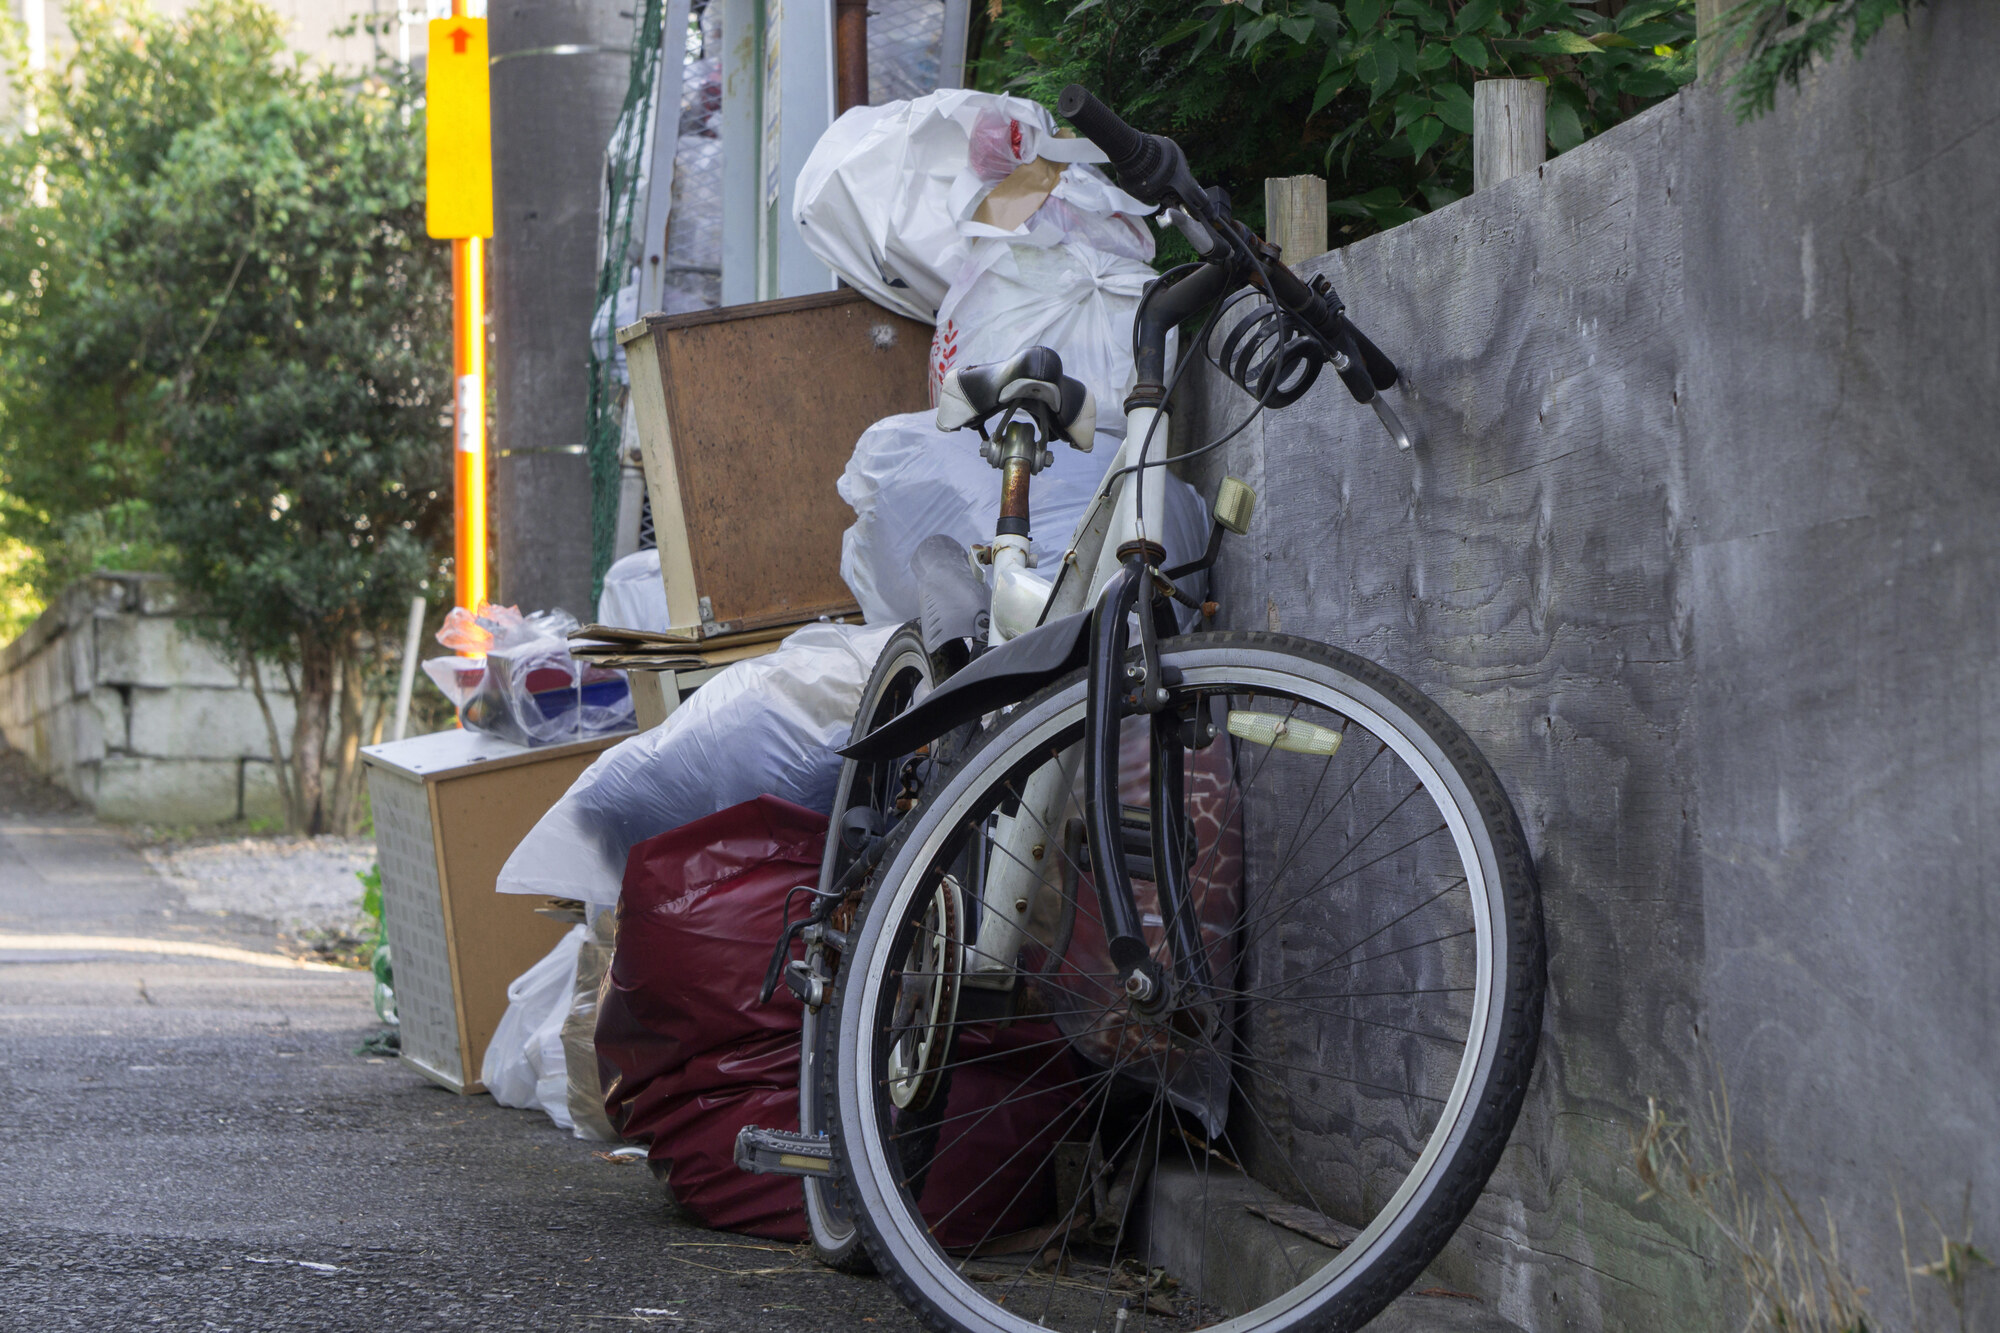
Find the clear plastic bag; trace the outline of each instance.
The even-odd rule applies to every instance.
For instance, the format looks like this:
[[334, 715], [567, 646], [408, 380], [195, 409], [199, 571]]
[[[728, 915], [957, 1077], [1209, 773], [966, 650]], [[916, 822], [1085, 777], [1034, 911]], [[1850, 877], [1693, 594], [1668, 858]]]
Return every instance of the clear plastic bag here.
[[579, 626], [575, 618], [560, 610], [521, 614], [518, 609], [483, 603], [476, 615], [462, 607], [452, 608], [436, 637], [441, 644], [467, 656], [432, 658], [422, 664], [426, 674], [454, 702], [464, 725], [522, 745], [533, 746], [585, 739], [633, 729], [636, 717], [623, 673], [576, 661], [569, 653], [567, 635]]
[[567, 1104], [576, 1138], [616, 1143], [619, 1137], [606, 1116], [596, 1051], [595, 1035], [601, 996], [615, 948], [617, 923], [614, 911], [589, 904], [586, 915], [585, 936], [577, 956], [570, 1007], [560, 1030], [567, 1075]]

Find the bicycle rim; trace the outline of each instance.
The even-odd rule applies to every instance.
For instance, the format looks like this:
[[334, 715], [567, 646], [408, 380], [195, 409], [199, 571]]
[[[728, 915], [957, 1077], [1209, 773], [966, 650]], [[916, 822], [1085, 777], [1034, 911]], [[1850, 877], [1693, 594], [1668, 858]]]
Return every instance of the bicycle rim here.
[[[1072, 912], [1066, 932], [1047, 926], [1007, 963], [1012, 985], [998, 1001], [957, 979], [948, 1042], [907, 1028], [934, 1015], [935, 894], [968, 849], [996, 857], [995, 814], [1019, 815], [1022, 784], [1082, 734], [1083, 682], [1073, 678], [1024, 703], [935, 792], [880, 878], [840, 984], [838, 1088], [843, 1178], [875, 1261], [933, 1327], [965, 1329], [1348, 1328], [1367, 1320], [1435, 1256], [1485, 1183], [1517, 1113], [1539, 1029], [1542, 945], [1532, 877], [1510, 806], [1477, 750], [1436, 706], [1391, 674], [1337, 650], [1271, 635], [1197, 635], [1166, 645], [1176, 705], [1210, 718], [1218, 739], [1186, 754], [1189, 871], [1212, 988], [1143, 1014], [1116, 989], [1085, 859], [1063, 840], [1081, 793], [1049, 816], [1031, 853], [1050, 864], [1034, 914], [1044, 924]], [[935, 1049], [952, 1099], [914, 1121], [892, 1095], [888, 1051]], [[1142, 836], [1124, 846], [1156, 960], [1174, 970]], [[1146, 749], [1127, 745], [1122, 800], [1145, 791]], [[976, 922], [966, 925], [961, 968], [975, 961]], [[1135, 824], [1160, 814], [1126, 808]]]

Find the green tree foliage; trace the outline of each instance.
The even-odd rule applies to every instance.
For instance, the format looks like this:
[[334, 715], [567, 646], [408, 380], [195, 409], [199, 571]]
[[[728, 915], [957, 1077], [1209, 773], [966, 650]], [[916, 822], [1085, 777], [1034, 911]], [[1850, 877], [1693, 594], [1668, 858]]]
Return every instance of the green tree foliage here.
[[1262, 218], [1261, 180], [1306, 172], [1328, 176], [1338, 230], [1350, 238], [1402, 222], [1471, 191], [1472, 86], [1481, 77], [1535, 78], [1548, 82], [1548, 146], [1558, 154], [1670, 94], [1692, 77], [1693, 0], [1343, 0], [1200, 0], [990, 0], [977, 70], [979, 86], [1015, 92], [1051, 104], [1065, 83], [1083, 82], [1139, 127], [1176, 136], [1200, 178], [1230, 190], [1240, 217]]
[[145, 504], [181, 585], [239, 652], [284, 672], [297, 705], [284, 788], [295, 826], [313, 831], [352, 820], [352, 780], [324, 788], [331, 707], [341, 698], [346, 776], [359, 730], [362, 665], [396, 637], [411, 595], [437, 573], [447, 511], [450, 276], [445, 248], [424, 237], [420, 119], [400, 75], [352, 81], [310, 73], [280, 55], [276, 17], [254, 0], [210, 0], [180, 20], [160, 19], [132, 0], [72, 11], [78, 46], [66, 69], [39, 84], [41, 128], [8, 150], [11, 240], [0, 263], [0, 299], [11, 303], [0, 336], [0, 463], [24, 537], [115, 505]]
[[1856, 57], [1893, 16], [1907, 18], [1919, 0], [1746, 0], [1723, 13], [1719, 40], [1728, 59], [1739, 56], [1743, 62], [1731, 80], [1737, 119], [1747, 121], [1772, 110], [1780, 82], [1796, 87], [1810, 65], [1830, 57], [1845, 37]]

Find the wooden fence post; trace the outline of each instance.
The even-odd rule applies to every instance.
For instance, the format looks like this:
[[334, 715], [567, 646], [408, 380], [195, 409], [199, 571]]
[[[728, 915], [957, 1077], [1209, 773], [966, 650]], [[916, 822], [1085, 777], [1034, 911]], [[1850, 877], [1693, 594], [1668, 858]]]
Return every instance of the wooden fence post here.
[[1712, 83], [1719, 78], [1723, 64], [1722, 17], [1732, 6], [1732, 0], [1696, 0], [1697, 76], [1704, 83]]
[[1292, 266], [1328, 250], [1327, 181], [1319, 176], [1302, 175], [1285, 178], [1267, 178], [1264, 182], [1267, 214], [1266, 239], [1281, 249], [1284, 262]]
[[1488, 189], [1512, 176], [1539, 167], [1546, 158], [1546, 85], [1534, 80], [1494, 79], [1475, 82], [1473, 103], [1474, 119], [1473, 144], [1474, 192]]

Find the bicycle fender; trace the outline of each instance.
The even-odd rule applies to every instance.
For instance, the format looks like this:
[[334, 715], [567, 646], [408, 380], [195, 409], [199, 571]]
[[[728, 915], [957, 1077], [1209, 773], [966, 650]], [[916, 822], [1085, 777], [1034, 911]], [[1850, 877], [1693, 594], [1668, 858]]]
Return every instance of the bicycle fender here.
[[912, 753], [917, 747], [995, 709], [1020, 702], [1053, 681], [1087, 663], [1091, 611], [1084, 610], [1034, 629], [980, 656], [915, 705], [840, 751], [844, 758], [876, 763]]

